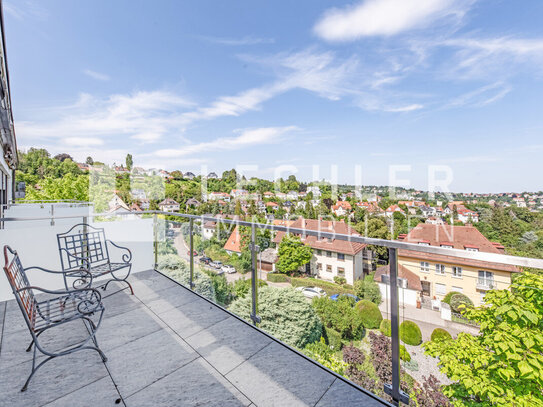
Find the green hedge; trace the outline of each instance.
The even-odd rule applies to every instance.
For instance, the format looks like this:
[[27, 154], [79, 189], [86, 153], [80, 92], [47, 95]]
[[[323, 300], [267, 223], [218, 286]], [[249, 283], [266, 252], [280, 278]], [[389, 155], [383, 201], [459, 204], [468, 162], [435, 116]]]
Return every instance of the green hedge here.
[[366, 329], [375, 329], [379, 328], [381, 323], [383, 319], [381, 312], [376, 304], [368, 300], [360, 300], [356, 305], [356, 309], [359, 310], [363, 324]]
[[284, 274], [278, 273], [268, 273], [267, 276], [267, 281], [272, 282], [277, 282], [275, 283], [283, 282], [287, 282], [289, 281], [288, 277]]
[[391, 335], [391, 321], [388, 319], [383, 319], [381, 322], [380, 326], [379, 328], [382, 334], [388, 337], [392, 336]]
[[335, 283], [313, 278], [304, 278], [290, 277], [290, 282], [293, 287], [308, 286], [313, 286], [321, 288], [326, 291], [328, 295], [339, 294], [347, 294], [345, 293], [355, 294], [354, 289], [345, 288]]
[[420, 329], [416, 323], [412, 321], [407, 320], [400, 324], [400, 339], [405, 343], [409, 345], [418, 346], [422, 341], [422, 335]]
[[452, 337], [450, 333], [444, 329], [440, 328], [435, 328], [431, 335], [431, 339], [432, 341], [441, 340], [447, 340], [452, 339]]
[[327, 343], [332, 350], [337, 351], [341, 350], [343, 346], [342, 338], [340, 333], [331, 328], [325, 328], [326, 340]]

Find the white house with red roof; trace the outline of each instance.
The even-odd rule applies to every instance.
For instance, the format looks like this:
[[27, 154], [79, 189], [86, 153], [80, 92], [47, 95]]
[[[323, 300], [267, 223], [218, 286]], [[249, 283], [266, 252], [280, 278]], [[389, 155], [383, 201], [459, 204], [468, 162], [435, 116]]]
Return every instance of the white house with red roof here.
[[351, 204], [347, 201], [337, 201], [336, 204], [331, 206], [331, 211], [337, 216], [345, 216], [351, 213], [352, 209], [352, 208]]

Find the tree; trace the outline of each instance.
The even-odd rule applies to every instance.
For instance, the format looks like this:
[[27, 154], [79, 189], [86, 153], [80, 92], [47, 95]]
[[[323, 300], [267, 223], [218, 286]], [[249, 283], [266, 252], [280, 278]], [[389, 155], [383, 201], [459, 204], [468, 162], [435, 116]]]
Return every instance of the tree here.
[[525, 271], [516, 280], [510, 290], [490, 290], [485, 297], [486, 305], [464, 309], [463, 315], [480, 326], [480, 333], [475, 336], [468, 333], [459, 333], [456, 340], [429, 342], [425, 344], [427, 354], [439, 358], [441, 371], [454, 381], [444, 387], [444, 394], [457, 406], [530, 406], [543, 405], [543, 327], [543, 276]]
[[86, 159], [86, 164], [92, 166], [94, 163], [94, 161], [92, 157], [90, 156], [89, 155]]
[[[322, 326], [320, 320], [311, 306], [300, 292], [290, 288], [284, 289], [269, 286], [259, 289], [258, 313], [261, 318], [260, 328], [291, 346], [301, 348], [320, 339], [322, 331]], [[252, 296], [248, 295], [234, 301], [231, 305], [229, 310], [249, 321], [252, 307]]]
[[133, 166], [133, 158], [131, 154], [127, 154], [126, 157], [125, 161], [126, 167], [129, 170], [127, 171], [131, 171]]
[[378, 285], [373, 278], [373, 274], [371, 274], [366, 276], [363, 280], [359, 280], [355, 282], [355, 286], [356, 294], [360, 299], [368, 300], [378, 305], [382, 302], [381, 293]]
[[68, 154], [66, 153], [62, 153], [54, 156], [54, 160], [55, 159], [62, 162], [68, 159], [71, 159], [69, 160], [74, 161], [72, 157]]
[[279, 259], [276, 265], [278, 271], [282, 273], [288, 273], [297, 271], [301, 267], [308, 263], [312, 257], [312, 249], [303, 243], [299, 237], [288, 235], [284, 235], [279, 246], [278, 253]]

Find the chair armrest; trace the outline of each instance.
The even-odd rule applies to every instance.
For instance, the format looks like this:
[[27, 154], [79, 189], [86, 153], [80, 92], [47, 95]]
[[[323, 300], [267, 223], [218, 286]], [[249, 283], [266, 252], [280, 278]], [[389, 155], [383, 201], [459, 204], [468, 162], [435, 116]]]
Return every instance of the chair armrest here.
[[108, 239], [106, 239], [106, 243], [108, 243], [115, 247], [119, 249], [124, 250], [127, 252], [122, 255], [122, 258], [123, 262], [128, 263], [130, 263], [132, 259], [132, 252], [126, 247], [121, 246]]
[[87, 288], [68, 290], [50, 290], [35, 286], [27, 286], [16, 290], [17, 293], [28, 290], [36, 290], [47, 294], [56, 295], [63, 297], [74, 297], [80, 300], [77, 306], [78, 311], [83, 314], [91, 314], [101, 309], [102, 305], [102, 298], [100, 293], [97, 289], [91, 288]]
[[89, 279], [88, 284], [86, 284], [86, 287], [91, 287], [93, 279], [92, 273], [88, 269], [82, 268], [77, 270], [59, 271], [52, 270], [46, 269], [42, 267], [37, 266], [33, 266], [24, 269], [25, 273], [30, 270], [38, 270], [43, 271], [49, 273], [66, 275], [70, 275], [70, 277], [78, 277], [78, 279], [74, 281], [74, 285], [76, 284], [78, 280]]

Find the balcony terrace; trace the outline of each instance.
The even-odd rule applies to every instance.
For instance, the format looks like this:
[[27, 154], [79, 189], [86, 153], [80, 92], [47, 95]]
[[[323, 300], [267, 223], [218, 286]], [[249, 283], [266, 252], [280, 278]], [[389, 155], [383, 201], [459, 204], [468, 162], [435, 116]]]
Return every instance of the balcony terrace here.
[[[366, 394], [330, 372], [293, 351], [259, 330], [154, 270], [134, 274], [130, 278], [136, 294], [132, 297], [126, 290], [103, 300], [107, 311], [98, 334], [98, 342], [108, 358], [105, 364], [94, 351], [85, 351], [54, 359], [43, 366], [36, 374], [26, 392], [19, 391], [31, 370], [32, 354], [24, 352], [31, 339], [21, 313], [14, 299], [0, 304], [0, 406], [86, 406], [90, 405], [163, 406], [373, 406], [390, 405]], [[67, 346], [86, 334], [85, 327], [74, 322], [70, 330], [63, 329], [61, 334], [41, 339], [47, 344], [59, 349]]]

